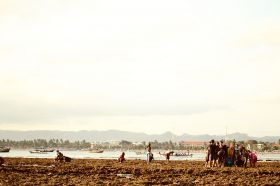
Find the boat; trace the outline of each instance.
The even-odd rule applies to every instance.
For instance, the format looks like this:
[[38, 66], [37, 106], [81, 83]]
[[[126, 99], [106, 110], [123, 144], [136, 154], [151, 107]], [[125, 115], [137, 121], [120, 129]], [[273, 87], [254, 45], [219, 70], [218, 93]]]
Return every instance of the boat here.
[[8, 147], [0, 147], [0, 152], [9, 152], [10, 150], [10, 148]]
[[35, 149], [40, 151], [43, 152], [54, 152], [54, 149]]
[[95, 149], [89, 149], [88, 151], [91, 153], [103, 153], [104, 151], [105, 150]]
[[38, 150], [35, 149], [35, 150], [28, 151], [31, 153], [42, 154], [47, 154], [49, 152], [46, 152]]
[[192, 157], [193, 155], [194, 154], [190, 154], [186, 152], [175, 152], [171, 155], [176, 156], [183, 156]]
[[170, 151], [163, 153], [159, 152], [160, 155], [162, 155], [166, 156], [167, 153], [170, 153], [170, 156], [179, 156], [192, 157], [193, 155], [194, 154], [189, 154], [189, 152], [179, 152]]
[[45, 154], [49, 152], [53, 152], [54, 150], [55, 149], [41, 148], [35, 148], [35, 149], [28, 152], [32, 153], [36, 153]]

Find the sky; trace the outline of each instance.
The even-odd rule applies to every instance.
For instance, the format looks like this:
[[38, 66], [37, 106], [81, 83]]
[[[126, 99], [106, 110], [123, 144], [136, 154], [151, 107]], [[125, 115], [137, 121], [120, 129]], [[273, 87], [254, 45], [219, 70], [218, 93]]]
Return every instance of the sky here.
[[230, 1], [218, 0], [206, 1], [198, 0], [194, 1], [146, 0], [139, 1], [127, 0], [86, 0], [82, 1], [66, 0], [1, 0], [0, 8], [0, 130], [119, 130], [157, 134], [170, 131], [178, 135], [185, 133], [192, 134], [222, 134], [237, 132], [246, 133], [253, 136], [280, 135], [280, 72], [280, 2], [276, 0], [238, 0]]

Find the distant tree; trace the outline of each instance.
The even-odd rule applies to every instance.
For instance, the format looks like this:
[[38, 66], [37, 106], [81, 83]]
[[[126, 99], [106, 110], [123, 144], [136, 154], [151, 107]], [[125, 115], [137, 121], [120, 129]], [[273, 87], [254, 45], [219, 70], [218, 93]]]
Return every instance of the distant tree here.
[[131, 147], [133, 144], [134, 143], [124, 140], [123, 140], [118, 144], [123, 148], [127, 149], [131, 148]]
[[259, 143], [255, 140], [248, 140], [247, 143], [250, 144], [256, 144]]

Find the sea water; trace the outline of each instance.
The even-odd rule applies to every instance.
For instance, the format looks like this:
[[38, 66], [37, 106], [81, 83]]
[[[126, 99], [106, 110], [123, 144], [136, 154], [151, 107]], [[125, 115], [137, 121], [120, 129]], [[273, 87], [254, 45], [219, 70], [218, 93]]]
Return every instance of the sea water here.
[[[102, 153], [94, 153], [87, 151], [73, 151], [61, 150], [61, 151], [64, 155], [72, 158], [83, 159], [116, 159], [121, 155], [122, 151], [105, 151]], [[10, 152], [6, 153], [0, 153], [1, 158], [2, 157], [8, 157], [29, 158], [55, 158], [56, 156], [56, 151], [43, 154], [30, 153], [29, 150], [15, 150], [11, 149]], [[206, 154], [201, 152], [191, 152], [189, 153], [193, 155], [191, 156], [171, 156], [170, 159], [173, 160], [200, 160], [204, 161], [205, 159]], [[280, 154], [272, 153], [258, 153], [257, 152], [258, 160], [267, 161], [280, 161]], [[135, 159], [146, 160], [146, 155], [144, 152], [141, 154], [136, 154], [136, 152], [132, 151], [124, 151], [125, 153], [125, 158], [128, 159]], [[151, 153], [153, 153], [155, 160], [165, 160], [165, 156], [158, 154], [160, 153], [155, 151]]]

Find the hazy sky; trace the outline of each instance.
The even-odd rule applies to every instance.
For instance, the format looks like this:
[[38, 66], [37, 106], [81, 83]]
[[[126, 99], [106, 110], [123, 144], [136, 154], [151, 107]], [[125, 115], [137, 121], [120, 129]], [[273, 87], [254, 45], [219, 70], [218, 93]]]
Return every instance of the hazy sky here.
[[177, 134], [187, 133], [192, 134], [225, 134], [227, 125], [228, 133], [241, 132], [256, 136], [273, 135], [280, 135], [280, 1], [265, 0], [203, 1], [198, 0], [188, 1], [144, 0], [140, 1], [126, 0], [98, 0], [73, 1], [69, 0], [1, 0], [0, 8], [0, 129], [35, 130], [39, 129], [58, 130], [100, 130], [115, 129], [151, 133], [173, 132]]

